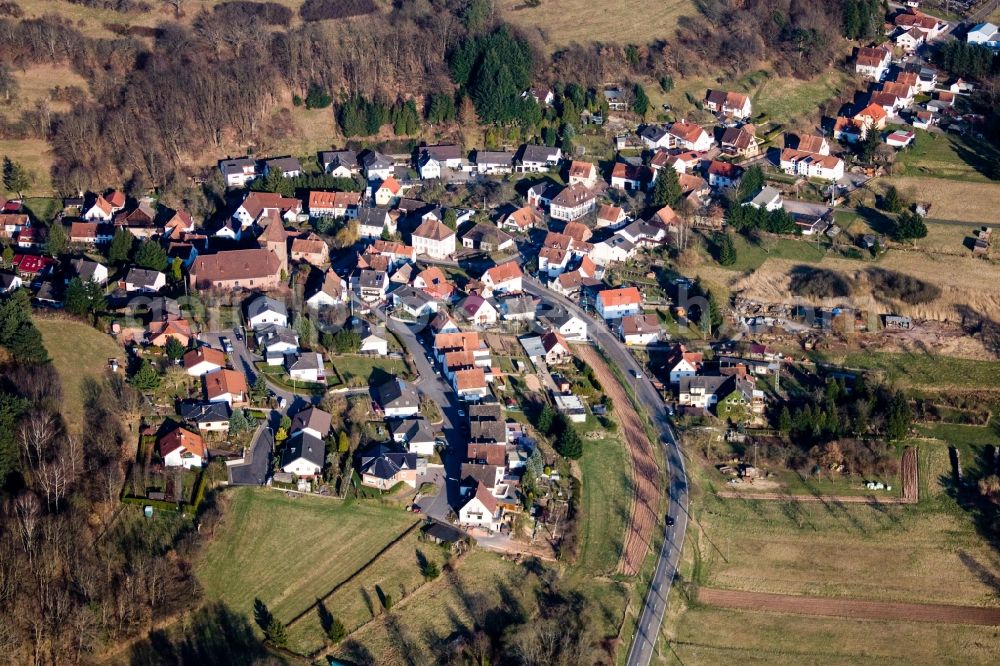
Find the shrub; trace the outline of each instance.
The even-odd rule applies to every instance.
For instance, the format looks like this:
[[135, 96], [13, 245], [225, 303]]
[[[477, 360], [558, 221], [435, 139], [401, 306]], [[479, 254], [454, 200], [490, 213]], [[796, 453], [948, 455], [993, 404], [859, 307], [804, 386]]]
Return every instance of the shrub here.
[[340, 19], [355, 16], [360, 16], [376, 12], [377, 8], [373, 0], [306, 0], [298, 12], [304, 21], [317, 21], [327, 19]]

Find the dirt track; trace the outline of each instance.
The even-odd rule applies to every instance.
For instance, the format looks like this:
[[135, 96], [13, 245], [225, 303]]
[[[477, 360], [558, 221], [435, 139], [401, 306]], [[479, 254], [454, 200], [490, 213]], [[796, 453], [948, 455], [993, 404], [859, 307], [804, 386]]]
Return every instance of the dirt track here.
[[729, 608], [806, 615], [843, 617], [858, 619], [923, 622], [995, 626], [1000, 624], [1000, 608], [870, 601], [810, 597], [714, 589], [701, 587], [698, 593], [698, 599], [701, 603]]
[[574, 352], [588, 365], [592, 368], [603, 390], [611, 399], [614, 406], [613, 415], [622, 430], [632, 463], [633, 477], [633, 499], [629, 525], [625, 538], [618, 568], [621, 573], [628, 575], [637, 574], [648, 551], [653, 534], [658, 522], [657, 508], [661, 499], [659, 469], [646, 430], [629, 397], [603, 359], [593, 347], [580, 345], [574, 347]]
[[836, 495], [796, 495], [780, 493], [754, 492], [720, 491], [716, 496], [726, 499], [735, 499], [773, 501], [818, 502], [828, 502], [848, 504], [909, 504], [916, 503], [915, 499], [895, 497]]

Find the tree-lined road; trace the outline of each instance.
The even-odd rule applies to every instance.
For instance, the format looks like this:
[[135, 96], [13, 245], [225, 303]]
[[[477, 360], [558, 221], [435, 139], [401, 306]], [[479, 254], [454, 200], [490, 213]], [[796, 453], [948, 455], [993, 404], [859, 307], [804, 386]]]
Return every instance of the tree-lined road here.
[[679, 561], [688, 521], [688, 485], [682, 453], [663, 400], [627, 348], [603, 323], [590, 317], [576, 303], [544, 287], [536, 280], [526, 276], [524, 280], [525, 291], [537, 297], [549, 308], [562, 308], [588, 322], [588, 335], [605, 354], [611, 363], [620, 368], [627, 377], [644, 377], [634, 381], [633, 386], [637, 399], [661, 434], [660, 440], [664, 447], [667, 466], [668, 490], [668, 515], [674, 518], [674, 526], [664, 525], [664, 538], [650, 587], [643, 606], [627, 661], [628, 666], [645, 666], [649, 664], [656, 645], [666, 608], [669, 594]]

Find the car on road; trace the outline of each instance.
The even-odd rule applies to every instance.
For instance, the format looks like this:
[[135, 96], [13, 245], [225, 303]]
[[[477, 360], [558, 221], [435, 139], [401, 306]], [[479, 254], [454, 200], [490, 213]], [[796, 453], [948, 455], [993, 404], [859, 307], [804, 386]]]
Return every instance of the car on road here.
[[633, 369], [631, 372], [632, 372], [633, 377], [637, 379], [641, 379], [643, 377], [642, 373], [638, 370]]
[[241, 341], [242, 343], [243, 338], [242, 333], [238, 330], [240, 329], [234, 329], [234, 336], [237, 341]]
[[673, 526], [675, 523], [675, 519], [671, 516], [668, 515], [666, 518], [666, 525], [669, 526]]
[[463, 418], [466, 416], [466, 412], [462, 409], [458, 409], [457, 412], [457, 416]]
[[223, 348], [225, 352], [229, 353], [233, 353], [234, 349], [232, 344], [228, 337], [222, 336], [219, 338], [220, 344]]

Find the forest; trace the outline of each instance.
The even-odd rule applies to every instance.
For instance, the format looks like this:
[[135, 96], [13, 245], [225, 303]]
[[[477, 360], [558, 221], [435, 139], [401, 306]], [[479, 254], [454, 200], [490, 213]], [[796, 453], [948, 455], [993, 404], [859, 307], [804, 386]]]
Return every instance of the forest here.
[[[723, 0], [703, 0], [699, 6], [702, 15], [683, 19], [677, 42], [640, 45], [575, 44], [549, 56], [542, 48], [500, 21], [489, 0], [420, 0], [373, 12], [366, 2], [312, 1], [301, 8], [312, 19], [292, 27], [288, 10], [277, 3], [244, 1], [223, 3], [194, 16], [189, 26], [167, 20], [154, 29], [121, 30], [114, 38], [96, 38], [82, 32], [70, 21], [53, 15], [24, 19], [14, 3], [0, 20], [0, 50], [6, 57], [0, 68], [0, 89], [13, 71], [38, 64], [67, 65], [86, 80], [90, 91], [60, 88], [59, 99], [72, 100], [70, 111], [56, 112], [42, 99], [15, 118], [0, 122], [0, 139], [46, 139], [56, 155], [52, 176], [56, 189], [64, 193], [104, 187], [110, 183], [131, 183], [135, 189], [172, 187], [199, 173], [222, 154], [246, 151], [288, 131], [278, 112], [292, 100], [329, 98], [345, 136], [372, 136], [390, 122], [398, 135], [419, 133], [421, 123], [473, 122], [489, 126], [517, 123], [551, 143], [554, 137], [541, 137], [541, 110], [519, 96], [528, 85], [576, 84], [584, 91], [611, 81], [664, 80], [675, 74], [717, 72], [719, 64], [737, 74], [765, 59], [795, 75], [809, 76], [830, 65], [841, 30], [840, 3], [762, 0], [735, 6]], [[127, 13], [139, 6], [128, 2], [99, 5]]]

